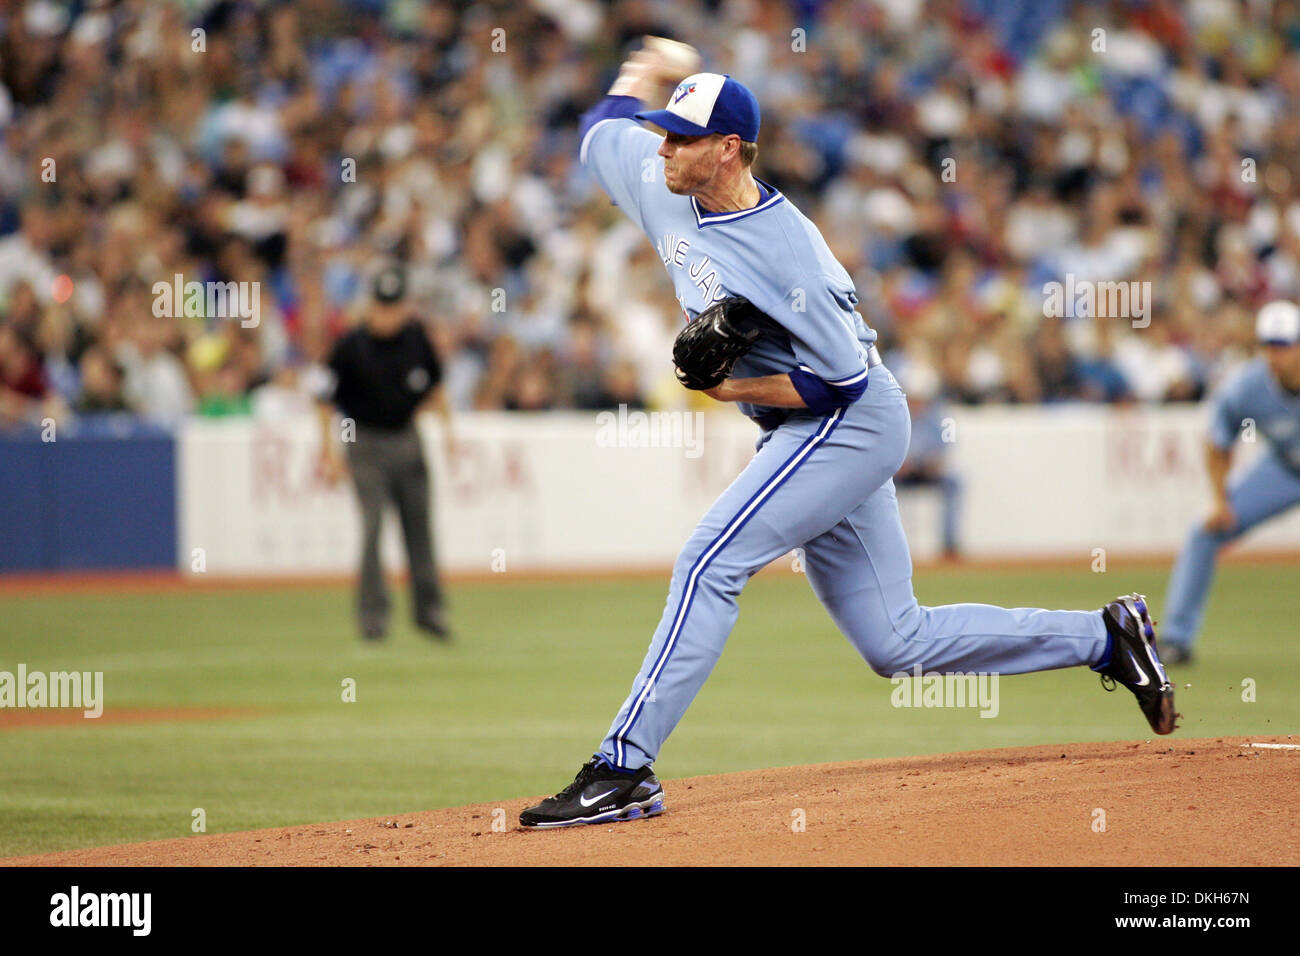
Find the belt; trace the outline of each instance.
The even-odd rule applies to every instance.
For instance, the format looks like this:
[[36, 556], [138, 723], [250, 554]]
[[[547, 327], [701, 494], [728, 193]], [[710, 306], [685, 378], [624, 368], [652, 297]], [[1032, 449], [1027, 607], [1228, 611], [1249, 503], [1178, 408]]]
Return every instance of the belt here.
[[[750, 417], [765, 431], [770, 431], [784, 423], [795, 410], [791, 409], [773, 409], [760, 415]], [[866, 365], [868, 370], [884, 363], [876, 346], [872, 345], [867, 352]]]

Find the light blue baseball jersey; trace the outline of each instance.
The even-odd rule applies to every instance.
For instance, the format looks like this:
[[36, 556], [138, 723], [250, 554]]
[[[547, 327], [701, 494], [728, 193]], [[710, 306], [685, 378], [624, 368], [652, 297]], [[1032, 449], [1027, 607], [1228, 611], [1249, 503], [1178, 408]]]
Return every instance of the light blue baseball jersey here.
[[1252, 421], [1256, 432], [1267, 440], [1274, 455], [1294, 470], [1300, 471], [1300, 396], [1287, 392], [1274, 377], [1265, 359], [1261, 357], [1251, 362], [1220, 389], [1211, 403], [1210, 437], [1213, 443], [1224, 449], [1229, 448], [1242, 432], [1245, 422]]
[[[663, 158], [656, 154], [663, 139], [628, 117], [641, 103], [629, 97], [607, 97], [606, 115], [585, 131], [579, 159], [612, 200], [648, 236], [670, 276], [683, 311], [692, 318], [714, 302], [731, 295], [741, 295], [787, 330], [788, 338], [766, 335], [734, 366], [733, 377], [744, 378], [802, 371], [794, 383], [813, 411], [820, 413], [854, 402], [866, 388], [868, 351], [877, 337], [856, 310], [858, 299], [851, 277], [835, 259], [816, 226], [776, 189], [758, 180], [762, 197], [756, 207], [735, 212], [709, 213], [692, 197], [673, 194], [664, 183]], [[768, 411], [766, 407], [740, 404], [742, 412], [753, 417]]]

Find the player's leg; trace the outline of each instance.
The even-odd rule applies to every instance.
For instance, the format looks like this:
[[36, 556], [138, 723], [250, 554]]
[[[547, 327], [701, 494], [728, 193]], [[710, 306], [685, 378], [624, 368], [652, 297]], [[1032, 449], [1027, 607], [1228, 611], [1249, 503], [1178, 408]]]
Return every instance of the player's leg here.
[[889, 482], [832, 529], [805, 545], [806, 569], [814, 589], [839, 626], [873, 668], [882, 675], [926, 673], [1018, 673], [1087, 664], [1104, 677], [1131, 690], [1154, 732], [1167, 735], [1175, 729], [1174, 690], [1154, 650], [1154, 627], [1146, 604], [1137, 594], [1116, 599], [1097, 611], [1063, 611], [970, 604], [921, 607], [912, 593], [911, 566], [892, 487]]
[[943, 545], [945, 557], [953, 558], [960, 555], [960, 547], [958, 533], [961, 511], [962, 483], [959, 477], [950, 473], [944, 473], [939, 479], [942, 495], [943, 515], [942, 519], [943, 535]]
[[1238, 524], [1227, 532], [1212, 532], [1200, 523], [1192, 530], [1174, 565], [1166, 595], [1161, 641], [1177, 648], [1183, 654], [1188, 653], [1200, 631], [1220, 549], [1260, 523], [1285, 511], [1300, 502], [1300, 477], [1267, 453], [1229, 486], [1229, 499]]
[[[856, 444], [857, 436], [843, 437], [835, 430], [844, 427], [843, 410], [825, 419], [808, 418], [777, 429], [699, 523], [676, 562], [664, 612], [631, 691], [601, 744], [601, 753], [612, 765], [629, 769], [649, 765], [710, 674], [738, 617], [737, 597], [756, 571], [836, 521], [870, 483], [883, 481], [898, 460], [871, 460]], [[906, 418], [893, 433], [899, 460], [906, 445]], [[858, 467], [844, 468], [844, 457], [853, 457]]]
[[[737, 617], [736, 598], [750, 575], [791, 547], [768, 515], [777, 497], [803, 484], [792, 479], [826, 452], [828, 437], [842, 415], [813, 420], [806, 426], [785, 425], [769, 436], [755, 457], [700, 522], [676, 561], [666, 606], [631, 691], [612, 724], [599, 752], [582, 768], [573, 782], [554, 796], [520, 814], [521, 824], [528, 827], [554, 827], [654, 815], [664, 810], [664, 795], [650, 764], [712, 670]], [[798, 494], [795, 500], [814, 501], [813, 496]]]
[[[859, 432], [840, 439], [836, 433], [846, 417], [843, 409], [825, 418], [801, 414], [765, 436], [755, 457], [705, 515], [677, 559], [664, 612], [628, 698], [621, 707], [598, 752], [565, 790], [520, 814], [521, 824], [530, 827], [552, 827], [654, 815], [664, 810], [664, 794], [650, 765], [712, 670], [738, 615], [736, 599], [750, 576], [799, 542], [819, 534], [897, 467], [906, 448], [908, 423], [905, 405], [899, 400], [888, 429], [875, 424], [875, 435], [888, 434], [889, 452], [871, 457]], [[852, 467], [844, 468], [843, 459], [853, 458]], [[862, 411], [853, 417], [871, 417]]]
[[448, 632], [443, 616], [443, 598], [433, 554], [430, 507], [430, 485], [429, 472], [416, 427], [412, 426], [395, 439], [395, 459], [391, 476], [391, 489], [401, 523], [410, 579], [413, 618], [418, 627], [444, 638]]
[[389, 597], [382, 569], [379, 544], [384, 504], [387, 497], [387, 482], [384, 465], [384, 451], [378, 438], [358, 428], [356, 440], [348, 445], [349, 467], [356, 492], [362, 523], [360, 570], [357, 593], [357, 610], [363, 636], [374, 639], [383, 636], [387, 627], [389, 608]]
[[867, 391], [857, 404], [826, 418], [799, 415], [767, 436], [754, 459], [705, 515], [676, 561], [666, 607], [631, 691], [610, 728], [599, 752], [614, 766], [634, 769], [651, 763], [714, 667], [738, 615], [737, 598], [749, 577], [776, 558], [827, 529], [891, 476], [903, 459], [911, 430], [905, 399], [888, 371], [873, 369]]
[[913, 594], [911, 557], [899, 516], [893, 482], [888, 481], [830, 530], [805, 544], [805, 565], [810, 584], [837, 624], [867, 662], [878, 674], [912, 673], [918, 664], [925, 673], [985, 671], [1010, 674], [1097, 663], [1107, 650], [1107, 630], [1100, 611], [1059, 611], [1023, 608], [1009, 609], [984, 604], [962, 604], [934, 607], [921, 606]]

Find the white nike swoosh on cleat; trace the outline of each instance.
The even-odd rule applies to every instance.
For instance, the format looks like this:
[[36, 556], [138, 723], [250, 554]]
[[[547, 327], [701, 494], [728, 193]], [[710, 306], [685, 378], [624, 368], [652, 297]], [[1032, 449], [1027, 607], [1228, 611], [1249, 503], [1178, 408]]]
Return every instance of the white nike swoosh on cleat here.
[[1141, 679], [1136, 682], [1138, 687], [1145, 686], [1150, 683], [1150, 678], [1139, 665], [1131, 650], [1127, 651], [1135, 669], [1138, 673]]
[[617, 791], [617, 786], [597, 796], [590, 799], [580, 796], [580, 803], [585, 807], [589, 807], [604, 798]]

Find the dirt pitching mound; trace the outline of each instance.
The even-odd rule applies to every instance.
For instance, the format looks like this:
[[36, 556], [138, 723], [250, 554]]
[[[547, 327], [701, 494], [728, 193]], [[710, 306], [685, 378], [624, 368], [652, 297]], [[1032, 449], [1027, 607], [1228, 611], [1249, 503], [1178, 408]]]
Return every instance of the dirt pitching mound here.
[[1300, 861], [1300, 815], [1294, 797], [1300, 790], [1300, 740], [1297, 736], [1077, 744], [1020, 748], [774, 769], [665, 781], [668, 813], [648, 820], [554, 831], [524, 831], [517, 827], [518, 812], [536, 800], [520, 799], [385, 818], [186, 838], [0, 860], [9, 865], [125, 866], [138, 865], [569, 865], [793, 864], [834, 865], [1294, 865]]

